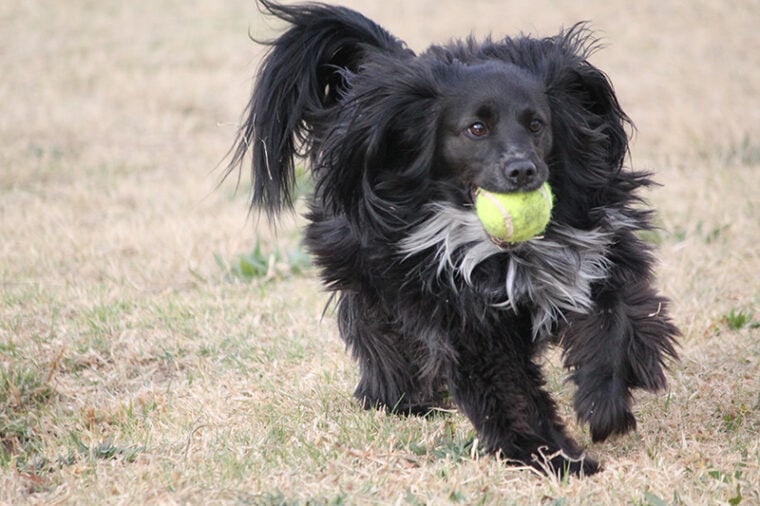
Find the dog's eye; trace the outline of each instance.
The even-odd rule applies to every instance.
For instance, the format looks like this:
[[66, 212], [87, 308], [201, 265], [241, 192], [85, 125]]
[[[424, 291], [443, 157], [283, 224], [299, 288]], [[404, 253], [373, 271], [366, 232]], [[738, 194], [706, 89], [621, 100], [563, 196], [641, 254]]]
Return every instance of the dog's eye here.
[[528, 126], [529, 130], [533, 133], [538, 133], [543, 129], [544, 125], [543, 121], [537, 118], [533, 118], [530, 122]]
[[475, 137], [477, 138], [485, 136], [489, 133], [488, 128], [484, 123], [480, 122], [476, 122], [471, 125], [467, 127], [466, 131], [471, 137]]

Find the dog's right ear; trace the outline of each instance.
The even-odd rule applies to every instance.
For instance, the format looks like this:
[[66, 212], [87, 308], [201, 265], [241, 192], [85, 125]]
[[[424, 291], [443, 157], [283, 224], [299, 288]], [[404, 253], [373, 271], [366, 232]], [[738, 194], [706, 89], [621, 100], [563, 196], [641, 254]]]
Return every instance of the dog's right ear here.
[[372, 50], [403, 55], [408, 53], [403, 44], [375, 23], [353, 10], [321, 4], [283, 5], [267, 0], [258, 0], [266, 12], [290, 24], [290, 28], [273, 41], [263, 42], [271, 47], [259, 68], [254, 89], [233, 147], [226, 174], [241, 169], [249, 150], [251, 154], [252, 200], [250, 205], [263, 207], [271, 219], [283, 209], [292, 206], [295, 178], [295, 157], [309, 158], [319, 150], [322, 134], [333, 125], [336, 106], [347, 91], [348, 84], [344, 76], [359, 69], [366, 51]]
[[316, 165], [320, 173], [320, 185], [317, 194], [326, 208], [347, 216], [363, 227], [373, 227], [375, 234], [387, 234], [418, 217], [418, 206], [430, 199], [431, 169], [435, 158], [436, 140], [441, 103], [438, 77], [435, 64], [412, 59], [400, 59], [392, 56], [375, 54], [363, 66], [359, 74], [349, 76], [351, 92], [345, 97], [342, 110], [334, 125], [330, 135], [326, 137]]

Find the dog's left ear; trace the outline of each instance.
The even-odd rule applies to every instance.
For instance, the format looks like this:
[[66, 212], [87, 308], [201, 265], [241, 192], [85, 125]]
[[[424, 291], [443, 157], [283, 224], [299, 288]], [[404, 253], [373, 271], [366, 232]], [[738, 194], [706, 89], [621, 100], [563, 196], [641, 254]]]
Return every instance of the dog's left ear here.
[[582, 23], [548, 41], [550, 48], [546, 55], [547, 65], [546, 85], [552, 108], [555, 131], [555, 146], [567, 141], [574, 155], [589, 151], [595, 158], [593, 166], [607, 171], [620, 169], [628, 150], [628, 134], [626, 129], [633, 126], [631, 121], [621, 108], [613, 87], [606, 74], [591, 64], [588, 59], [598, 46], [597, 41]]
[[[645, 175], [635, 176], [622, 170], [628, 150], [628, 128], [633, 128], [630, 120], [621, 107], [608, 77], [588, 61], [588, 56], [593, 52], [595, 41], [589, 32], [581, 24], [565, 34], [544, 41], [543, 70], [547, 93], [552, 111], [553, 146], [550, 158], [550, 180], [557, 196], [554, 215], [579, 228], [595, 226], [594, 210], [613, 206], [618, 207], [626, 205], [632, 198], [633, 189], [647, 183]], [[577, 197], [567, 203], [560, 197], [571, 194]]]
[[578, 95], [581, 105], [589, 114], [588, 118], [589, 124], [594, 130], [606, 137], [606, 144], [607, 160], [611, 168], [619, 168], [622, 164], [628, 148], [628, 136], [625, 127], [631, 124], [629, 119], [622, 109], [609, 79], [604, 73], [589, 63], [584, 61], [575, 71], [571, 72], [575, 85], [574, 93]]

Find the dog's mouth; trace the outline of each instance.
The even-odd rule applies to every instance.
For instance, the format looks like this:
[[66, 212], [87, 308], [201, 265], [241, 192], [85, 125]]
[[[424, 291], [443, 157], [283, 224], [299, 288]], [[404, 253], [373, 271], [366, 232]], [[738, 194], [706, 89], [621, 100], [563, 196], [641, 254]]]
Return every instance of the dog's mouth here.
[[479, 192], [479, 187], [473, 184], [470, 187], [469, 196], [469, 200], [468, 205], [474, 209], [474, 205], [477, 194], [478, 190]]
[[506, 251], [510, 251], [516, 249], [521, 243], [511, 243], [494, 237], [489, 234], [488, 237], [491, 242], [501, 249]]

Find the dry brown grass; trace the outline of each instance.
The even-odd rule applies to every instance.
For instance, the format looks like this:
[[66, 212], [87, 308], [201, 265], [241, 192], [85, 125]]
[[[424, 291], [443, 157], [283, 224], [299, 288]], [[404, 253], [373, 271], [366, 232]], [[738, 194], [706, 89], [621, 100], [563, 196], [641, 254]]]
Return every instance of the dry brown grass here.
[[[591, 479], [557, 482], [509, 467], [472, 450], [470, 425], [459, 415], [428, 419], [400, 419], [360, 410], [349, 398], [356, 377], [330, 318], [319, 319], [325, 298], [311, 273], [245, 283], [228, 277], [214, 257], [230, 262], [260, 239], [265, 250], [295, 247], [298, 227], [285, 227], [277, 238], [245, 215], [245, 190], [235, 197], [230, 181], [217, 190], [217, 164], [231, 143], [259, 53], [246, 36], [265, 27], [251, 1], [95, 2], [0, 2], [0, 426], [0, 503], [340, 503], [760, 504], [760, 341], [759, 337], [760, 209], [760, 2], [688, 2], [593, 0], [577, 2], [348, 1], [420, 50], [429, 42], [470, 33], [551, 33], [580, 19], [590, 19], [609, 46], [593, 58], [613, 78], [624, 106], [639, 127], [631, 155], [636, 168], [656, 168], [662, 187], [649, 196], [660, 210], [660, 285], [674, 299], [674, 313], [685, 334], [667, 395], [638, 395], [639, 433], [589, 447], [607, 469]], [[569, 394], [554, 356], [546, 366], [567, 416]], [[581, 426], [572, 430], [588, 445]]]

